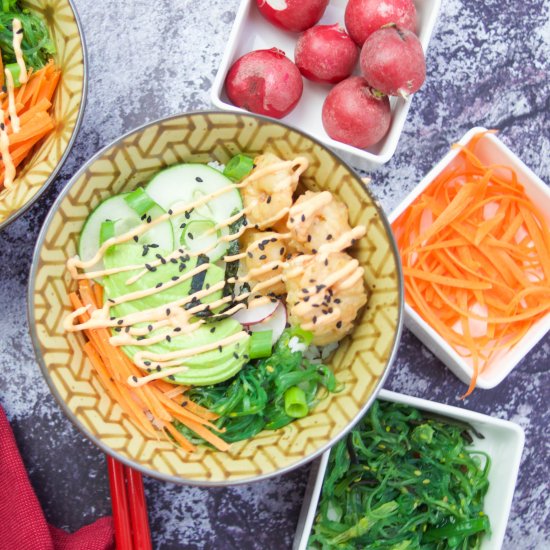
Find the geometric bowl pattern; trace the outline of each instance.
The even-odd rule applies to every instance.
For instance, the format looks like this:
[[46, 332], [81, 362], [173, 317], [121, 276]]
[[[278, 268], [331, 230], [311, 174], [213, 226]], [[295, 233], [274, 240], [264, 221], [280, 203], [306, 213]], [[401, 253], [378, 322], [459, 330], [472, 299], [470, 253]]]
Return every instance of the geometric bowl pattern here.
[[85, 101], [86, 82], [85, 84], [84, 48], [76, 15], [70, 0], [24, 0], [22, 5], [41, 15], [47, 25], [57, 50], [54, 56], [55, 63], [61, 68], [61, 76], [53, 99], [51, 112], [55, 122], [55, 127], [45, 139], [41, 141], [19, 170], [13, 188], [9, 190], [3, 189], [0, 193], [0, 229], [11, 222], [35, 201], [53, 179], [65, 160], [77, 132]]
[[[29, 320], [37, 357], [50, 387], [65, 411], [80, 429], [106, 452], [147, 474], [175, 482], [205, 485], [225, 485], [267, 477], [296, 467], [315, 457], [337, 441], [365, 412], [380, 387], [394, 355], [401, 329], [402, 283], [396, 247], [384, 214], [352, 170], [326, 148], [302, 133], [276, 122], [252, 115], [206, 112], [181, 115], [151, 123], [125, 136], [96, 155], [74, 176], [53, 206], [42, 230], [35, 252], [29, 290]], [[143, 434], [109, 397], [93, 374], [82, 349], [83, 335], [63, 332], [62, 319], [71, 310], [67, 295], [74, 285], [65, 268], [66, 259], [76, 253], [78, 235], [89, 212], [101, 201], [113, 194], [127, 191], [148, 180], [159, 169], [178, 162], [225, 162], [239, 151], [254, 154], [268, 151], [287, 159], [300, 155], [308, 158], [310, 166], [301, 179], [304, 187], [314, 190], [330, 190], [349, 206], [351, 224], [365, 224], [368, 233], [355, 246], [353, 254], [365, 268], [365, 280], [372, 293], [352, 335], [343, 341], [330, 362], [344, 390], [322, 400], [310, 415], [277, 431], [265, 431], [251, 440], [234, 444], [227, 453], [218, 452], [202, 447], [191, 455]]]

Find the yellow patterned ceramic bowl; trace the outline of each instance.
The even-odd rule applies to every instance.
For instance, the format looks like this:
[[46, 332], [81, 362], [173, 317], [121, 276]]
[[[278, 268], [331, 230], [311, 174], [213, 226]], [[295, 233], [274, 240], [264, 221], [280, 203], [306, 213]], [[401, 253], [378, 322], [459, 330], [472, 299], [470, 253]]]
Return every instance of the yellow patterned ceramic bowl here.
[[[354, 172], [329, 150], [309, 136], [275, 121], [247, 114], [205, 112], [177, 116], [152, 123], [128, 134], [98, 153], [72, 179], [54, 204], [41, 231], [35, 253], [29, 287], [29, 318], [32, 337], [40, 365], [53, 393], [67, 414], [86, 435], [106, 452], [144, 473], [170, 481], [202, 485], [224, 485], [261, 479], [290, 470], [317, 456], [341, 438], [364, 414], [382, 384], [394, 355], [400, 336], [403, 288], [397, 250], [386, 217]], [[66, 259], [76, 253], [78, 237], [87, 216], [96, 205], [111, 195], [129, 190], [148, 181], [155, 172], [173, 163], [217, 161], [224, 164], [237, 152], [256, 154], [268, 151], [287, 159], [300, 155], [309, 158], [310, 166], [301, 179], [305, 187], [314, 190], [330, 190], [348, 205], [352, 224], [365, 224], [368, 234], [357, 243], [354, 254], [365, 268], [365, 280], [372, 293], [352, 335], [342, 342], [329, 363], [344, 389], [322, 400], [310, 415], [277, 431], [265, 431], [250, 440], [233, 444], [229, 452], [223, 453], [202, 447], [192, 455], [185, 454], [167, 442], [144, 436], [109, 397], [93, 374], [89, 363], [82, 350], [83, 335], [63, 332], [63, 317], [71, 311], [68, 295], [75, 285], [65, 267]]]
[[77, 15], [71, 0], [23, 0], [22, 5], [40, 14], [46, 22], [57, 50], [54, 56], [55, 61], [62, 71], [60, 80], [55, 93], [51, 112], [56, 122], [56, 127], [45, 139], [41, 141], [19, 170], [12, 189], [0, 191], [0, 230], [15, 219], [34, 203], [53, 180], [65, 161], [78, 130], [84, 108], [86, 93], [85, 47]]

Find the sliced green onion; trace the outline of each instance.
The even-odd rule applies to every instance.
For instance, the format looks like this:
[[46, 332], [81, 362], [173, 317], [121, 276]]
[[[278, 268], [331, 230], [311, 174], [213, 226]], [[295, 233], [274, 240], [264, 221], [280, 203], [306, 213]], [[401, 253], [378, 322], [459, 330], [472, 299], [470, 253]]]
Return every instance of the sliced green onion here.
[[254, 359], [268, 357], [272, 354], [272, 329], [267, 331], [252, 332], [249, 342], [249, 355], [250, 359]]
[[309, 409], [305, 392], [299, 386], [293, 386], [286, 391], [284, 395], [284, 407], [287, 415], [294, 418], [301, 418], [307, 416]]
[[13, 79], [15, 89], [16, 88], [21, 86], [20, 77], [21, 70], [18, 64], [19, 63], [10, 63], [5, 65], [5, 69], [10, 71], [11, 74]]
[[233, 181], [240, 181], [252, 171], [254, 164], [253, 158], [243, 154], [239, 154], [230, 159], [230, 160], [226, 165], [223, 173], [225, 176]]
[[305, 330], [298, 327], [292, 327], [290, 330], [290, 337], [296, 336], [298, 338], [307, 346], [311, 344], [313, 337], [313, 332]]
[[125, 196], [124, 199], [128, 206], [133, 210], [140, 216], [142, 216], [156, 205], [155, 201], [140, 187], [138, 187], [132, 192]]
[[106, 241], [114, 237], [115, 235], [115, 222], [111, 220], [107, 220], [101, 223], [100, 230], [100, 246]]

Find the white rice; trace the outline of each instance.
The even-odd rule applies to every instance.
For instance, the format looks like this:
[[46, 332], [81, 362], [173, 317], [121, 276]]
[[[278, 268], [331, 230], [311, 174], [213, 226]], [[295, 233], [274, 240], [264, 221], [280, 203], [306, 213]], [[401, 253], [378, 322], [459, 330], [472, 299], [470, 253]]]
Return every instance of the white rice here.
[[301, 352], [304, 354], [304, 358], [308, 360], [312, 363], [321, 363], [328, 359], [332, 353], [339, 347], [337, 342], [329, 344], [325, 346], [317, 346], [313, 345], [307, 346], [296, 337], [294, 336], [289, 341], [288, 346], [292, 352]]
[[207, 165], [218, 171], [223, 173], [224, 169], [225, 169], [225, 165], [220, 163], [216, 161], [211, 161], [207, 163]]

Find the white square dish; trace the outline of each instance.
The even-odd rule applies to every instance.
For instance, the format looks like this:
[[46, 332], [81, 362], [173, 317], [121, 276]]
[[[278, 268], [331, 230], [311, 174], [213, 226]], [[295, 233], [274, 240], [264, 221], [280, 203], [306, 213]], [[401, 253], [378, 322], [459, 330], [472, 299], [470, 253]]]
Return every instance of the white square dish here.
[[[409, 97], [406, 101], [400, 98], [391, 98], [392, 112], [392, 121], [389, 131], [382, 141], [365, 151], [331, 139], [324, 130], [321, 119], [321, 111], [324, 100], [331, 86], [311, 82], [304, 78], [304, 90], [303, 95], [295, 109], [281, 121], [306, 132], [333, 149], [353, 165], [364, 169], [373, 168], [389, 161], [396, 149], [413, 96]], [[223, 110], [243, 111], [229, 102], [224, 87], [225, 78], [233, 62], [246, 53], [258, 49], [269, 49], [275, 47], [284, 51], [289, 59], [294, 60], [294, 50], [298, 34], [287, 32], [275, 27], [264, 19], [257, 8], [255, 0], [242, 0], [236, 15], [235, 21], [211, 91], [211, 100], [216, 107]], [[418, 19], [418, 34], [425, 53], [436, 22], [441, 0], [415, 0]], [[329, 24], [340, 23], [344, 28], [344, 13], [347, 0], [331, 0], [319, 24]]]
[[[511, 506], [525, 438], [523, 429], [517, 424], [471, 411], [381, 389], [378, 398], [382, 400], [404, 404], [415, 408], [469, 423], [475, 429], [485, 436], [483, 440], [474, 438], [473, 448], [487, 452], [491, 457], [492, 461], [489, 477], [489, 488], [484, 500], [484, 511], [489, 516], [492, 532], [491, 536], [482, 538], [481, 550], [499, 550], [502, 546]], [[312, 467], [294, 541], [293, 550], [305, 550], [313, 524], [329, 458], [329, 450]]]
[[[547, 221], [550, 225], [550, 188], [519, 159], [495, 134], [487, 133], [478, 143], [476, 153], [482, 162], [489, 164], [505, 164], [512, 167], [518, 175], [518, 181], [524, 185], [526, 193], [545, 215]], [[542, 338], [550, 329], [550, 312], [532, 326], [525, 336], [515, 346], [491, 360], [478, 376], [476, 388], [491, 389], [498, 385]], [[404, 309], [404, 324], [464, 383], [469, 384], [473, 373], [472, 364], [461, 356], [426, 322], [421, 318], [405, 300]], [[387, 218], [393, 223], [455, 158], [459, 151], [455, 149], [450, 151], [424, 178]], [[476, 133], [487, 132], [485, 128], [476, 127], [470, 130], [458, 143], [463, 146], [468, 143]]]

